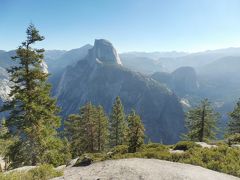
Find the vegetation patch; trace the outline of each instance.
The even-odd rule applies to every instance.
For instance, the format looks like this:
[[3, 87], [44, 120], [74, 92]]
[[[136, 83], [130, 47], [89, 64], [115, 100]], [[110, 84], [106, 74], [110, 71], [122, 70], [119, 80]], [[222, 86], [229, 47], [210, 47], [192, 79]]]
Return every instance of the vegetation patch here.
[[173, 150], [181, 150], [185, 151], [191, 149], [195, 147], [202, 147], [194, 142], [188, 141], [181, 141], [179, 142], [174, 146]]
[[[184, 163], [201, 166], [212, 170], [240, 177], [240, 149], [236, 148], [228, 147], [227, 144], [222, 144], [215, 148], [203, 148], [193, 142], [184, 141], [178, 143], [174, 146], [178, 149], [185, 149], [185, 152], [180, 154], [176, 153], [171, 154], [169, 151], [169, 146], [164, 145], [155, 143], [147, 144], [143, 145], [141, 149], [134, 153], [128, 153], [127, 146], [122, 145], [114, 147], [110, 152], [96, 153], [90, 153], [84, 154], [91, 158], [93, 162], [115, 159], [134, 158], [140, 158], [157, 159], [170, 161]], [[80, 159], [76, 164], [78, 167], [83, 157], [82, 155]]]
[[53, 166], [51, 165], [45, 164], [33, 169], [26, 172], [17, 172], [17, 171], [9, 173], [0, 173], [0, 179], [3, 180], [47, 180], [56, 177], [62, 176], [64, 172], [55, 170]]

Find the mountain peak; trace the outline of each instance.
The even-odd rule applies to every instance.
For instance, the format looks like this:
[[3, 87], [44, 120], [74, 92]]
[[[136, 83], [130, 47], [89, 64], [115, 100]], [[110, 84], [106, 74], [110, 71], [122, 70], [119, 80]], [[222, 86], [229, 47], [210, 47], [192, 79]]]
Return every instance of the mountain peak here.
[[89, 54], [91, 57], [91, 58], [95, 60], [99, 63], [111, 64], [115, 64], [122, 65], [122, 63], [118, 54], [116, 50], [112, 44], [112, 43], [104, 39], [95, 39], [94, 46], [89, 52]]

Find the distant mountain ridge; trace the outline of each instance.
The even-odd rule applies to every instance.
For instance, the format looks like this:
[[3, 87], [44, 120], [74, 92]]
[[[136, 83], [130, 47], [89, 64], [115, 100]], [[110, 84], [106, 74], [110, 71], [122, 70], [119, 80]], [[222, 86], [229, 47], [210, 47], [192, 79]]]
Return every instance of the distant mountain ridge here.
[[[45, 58], [46, 62], [47, 63], [49, 67], [49, 71], [53, 73], [54, 73], [58, 72], [62, 70], [66, 67], [70, 65], [73, 65], [78, 61], [86, 56], [88, 52], [88, 50], [92, 48], [92, 46], [88, 44], [80, 48], [69, 50], [71, 51], [66, 51], [56, 52], [56, 51], [54, 52], [59, 54], [58, 55], [57, 57], [56, 55], [54, 59], [51, 55], [52, 58], [48, 58], [48, 56]], [[48, 51], [45, 52], [48, 53]]]
[[[94, 102], [103, 103], [109, 113], [112, 101], [116, 95], [120, 95], [131, 100], [129, 101], [123, 100], [128, 110], [132, 106], [137, 107], [140, 114], [145, 114], [142, 107], [148, 111], [144, 119], [150, 119], [147, 126], [154, 129], [155, 128], [152, 124], [156, 123], [156, 117], [150, 118], [150, 110], [141, 104], [149, 103], [146, 99], [138, 102], [134, 97], [153, 96], [157, 91], [170, 92], [162, 96], [159, 101], [165, 104], [165, 99], [170, 96], [171, 102], [176, 102], [179, 107], [179, 100], [184, 107], [190, 107], [203, 98], [209, 98], [213, 103], [216, 108], [223, 116], [223, 125], [227, 120], [227, 112], [231, 111], [236, 101], [240, 96], [240, 76], [238, 72], [240, 71], [240, 48], [230, 48], [201, 52], [197, 53], [159, 52], [148, 53], [144, 52], [134, 52], [118, 54], [115, 50], [110, 42], [102, 40], [104, 45], [101, 50], [92, 50], [93, 46], [89, 44], [79, 48], [68, 51], [62, 50], [46, 50], [45, 57], [50, 75], [50, 81], [53, 86], [53, 94], [62, 98], [59, 103], [64, 107], [64, 115], [72, 112], [89, 99]], [[6, 51], [0, 50], [0, 74], [6, 74], [5, 69], [15, 64], [10, 57], [15, 55], [15, 51]], [[0, 75], [1, 92], [0, 95], [0, 105], [5, 98], [8, 91], [7, 79]], [[73, 81], [78, 86], [82, 86], [78, 83], [84, 84], [84, 90], [79, 87], [74, 91], [73, 95], [81, 92], [83, 95], [77, 103], [77, 98], [72, 96], [70, 87], [74, 88]], [[154, 138], [159, 135], [158, 126], [156, 128], [151, 135], [157, 142], [161, 139], [167, 139], [164, 137]], [[86, 61], [89, 57], [89, 50], [93, 58], [91, 67]], [[173, 114], [183, 116], [178, 107], [176, 112], [170, 112]], [[153, 90], [156, 82], [161, 82], [157, 90]], [[101, 87], [99, 91], [93, 92], [93, 89], [97, 89], [97, 86]], [[154, 108], [158, 102], [149, 97], [154, 103]], [[136, 88], [140, 89], [141, 93], [137, 94]], [[160, 115], [158, 111], [153, 110], [153, 113]], [[70, 96], [64, 101], [63, 99], [66, 95]], [[103, 98], [98, 100], [99, 93]], [[98, 51], [105, 52], [100, 55]], [[179, 99], [178, 101], [176, 97], [173, 93], [177, 95]], [[84, 94], [84, 91], [89, 92], [89, 94]], [[127, 96], [127, 91], [132, 92]], [[109, 57], [113, 57], [113, 61], [110, 60]], [[126, 90], [116, 91], [122, 88]], [[150, 94], [145, 95], [144, 91]], [[167, 132], [160, 132], [161, 135]], [[143, 86], [148, 88], [138, 88]], [[170, 107], [175, 106], [170, 103]], [[186, 65], [190, 68], [185, 69]], [[104, 97], [107, 99], [105, 103]], [[72, 99], [73, 103], [68, 99]], [[159, 107], [164, 107], [160, 104]], [[167, 127], [170, 128], [170, 123]], [[106, 82], [102, 84], [99, 82]], [[90, 84], [86, 85], [88, 81]]]

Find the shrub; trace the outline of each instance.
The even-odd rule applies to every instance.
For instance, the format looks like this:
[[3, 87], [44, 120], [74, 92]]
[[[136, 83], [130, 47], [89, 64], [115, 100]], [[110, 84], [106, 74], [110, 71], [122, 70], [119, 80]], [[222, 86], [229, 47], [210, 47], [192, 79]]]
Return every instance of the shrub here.
[[239, 144], [240, 142], [240, 133], [237, 133], [228, 137], [228, 144], [230, 145], [235, 144]]
[[56, 177], [64, 175], [62, 174], [64, 173], [60, 171], [56, 171], [53, 167], [52, 165], [45, 164], [33, 169], [28, 172], [32, 178], [32, 179], [37, 180], [45, 180]]
[[118, 154], [124, 154], [128, 153], [128, 146], [126, 145], [117, 145], [119, 146], [115, 146], [115, 147], [111, 149], [111, 151], [113, 155]]
[[70, 150], [68, 142], [64, 139], [65, 140], [57, 139], [50, 139], [48, 143], [51, 145], [48, 145], [49, 149], [49, 150], [44, 152], [42, 156], [41, 163], [44, 163], [51, 164], [55, 167], [62, 165], [67, 163], [71, 158]]
[[151, 150], [158, 151], [168, 151], [168, 149], [166, 145], [164, 145], [156, 143], [152, 143], [144, 145], [143, 144], [142, 149], [143, 151], [147, 151]]
[[88, 163], [88, 165], [92, 163], [93, 162], [103, 161], [109, 159], [109, 156], [105, 153], [86, 153], [82, 155], [81, 155], [77, 161], [74, 166], [84, 166], [86, 162], [86, 166]]
[[181, 150], [186, 151], [193, 148], [198, 147], [202, 147], [194, 142], [190, 141], [181, 141], [179, 142], [175, 145], [173, 149], [176, 150]]
[[28, 171], [29, 172], [14, 172], [6, 174], [0, 173], [0, 179], [3, 180], [47, 180], [56, 177], [62, 176], [63, 174], [64, 173], [60, 171], [56, 171], [53, 167], [53, 166], [45, 164], [33, 169]]

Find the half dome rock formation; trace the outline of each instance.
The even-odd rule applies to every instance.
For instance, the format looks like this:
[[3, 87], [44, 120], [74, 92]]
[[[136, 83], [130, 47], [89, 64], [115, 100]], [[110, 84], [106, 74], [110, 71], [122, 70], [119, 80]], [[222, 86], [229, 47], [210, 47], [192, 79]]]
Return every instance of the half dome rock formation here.
[[102, 39], [96, 39], [93, 48], [89, 50], [89, 57], [93, 60], [95, 60], [100, 63], [111, 64], [115, 64], [122, 65], [122, 63], [118, 54], [116, 50], [110, 42], [106, 40]]
[[62, 115], [65, 117], [72, 113], [77, 113], [80, 107], [89, 101], [96, 105], [102, 105], [109, 114], [111, 111], [113, 102], [118, 95], [120, 97], [125, 108], [125, 112], [129, 113], [133, 107], [141, 116], [146, 129], [147, 136], [154, 142], [161, 142], [170, 144], [178, 141], [181, 133], [184, 133], [184, 116], [182, 108], [176, 96], [164, 86], [152, 79], [139, 73], [132, 72], [121, 65], [121, 61], [115, 49], [110, 42], [103, 40], [96, 40], [93, 48], [91, 49], [86, 57], [78, 62], [75, 66], [70, 66], [66, 68], [55, 88], [54, 92], [58, 99], [58, 104], [62, 109]]

